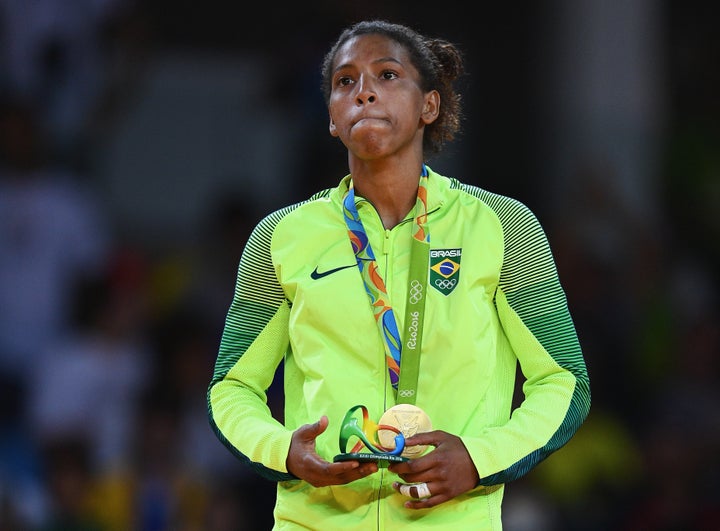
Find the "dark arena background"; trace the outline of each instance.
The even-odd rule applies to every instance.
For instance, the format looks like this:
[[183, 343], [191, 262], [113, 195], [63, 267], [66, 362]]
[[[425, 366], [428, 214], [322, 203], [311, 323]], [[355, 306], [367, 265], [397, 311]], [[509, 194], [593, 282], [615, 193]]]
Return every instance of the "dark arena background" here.
[[[2, 1], [0, 12], [0, 531], [67, 529], [128, 530], [259, 530], [271, 527], [275, 485], [256, 476], [229, 455], [209, 429], [205, 397], [239, 259], [247, 233], [261, 215], [336, 183], [346, 172], [345, 150], [327, 131], [328, 119], [319, 88], [319, 61], [342, 28], [362, 18], [387, 18], [460, 45], [469, 71], [461, 80], [465, 112], [462, 136], [429, 165], [440, 172], [519, 199], [531, 207], [546, 227], [588, 364], [593, 398], [590, 416], [572, 440], [523, 479], [507, 486], [502, 518], [506, 531], [711, 530], [720, 522], [719, 323], [720, 219], [720, 9], [710, 2], [566, 0], [469, 4], [465, 2], [244, 2], [172, 0]], [[274, 411], [281, 416], [282, 398], [276, 385], [268, 394]]]

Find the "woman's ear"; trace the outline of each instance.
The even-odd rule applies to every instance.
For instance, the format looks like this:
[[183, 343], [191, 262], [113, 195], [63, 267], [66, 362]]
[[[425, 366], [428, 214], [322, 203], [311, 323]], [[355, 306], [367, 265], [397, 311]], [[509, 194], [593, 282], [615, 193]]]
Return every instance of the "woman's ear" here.
[[330, 115], [329, 124], [329, 131], [331, 136], [336, 137], [338, 136], [338, 134], [334, 121]]
[[440, 103], [440, 96], [437, 90], [433, 90], [426, 94], [421, 117], [424, 124], [427, 125], [435, 121], [439, 115]]

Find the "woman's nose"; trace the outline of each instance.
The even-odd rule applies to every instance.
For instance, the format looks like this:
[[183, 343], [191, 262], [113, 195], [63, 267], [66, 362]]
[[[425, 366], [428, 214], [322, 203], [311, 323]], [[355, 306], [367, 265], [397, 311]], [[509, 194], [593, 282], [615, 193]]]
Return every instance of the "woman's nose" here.
[[358, 90], [356, 98], [357, 104], [362, 105], [368, 103], [372, 103], [376, 101], [377, 95], [373, 82], [369, 79], [363, 76], [361, 76], [358, 83]]

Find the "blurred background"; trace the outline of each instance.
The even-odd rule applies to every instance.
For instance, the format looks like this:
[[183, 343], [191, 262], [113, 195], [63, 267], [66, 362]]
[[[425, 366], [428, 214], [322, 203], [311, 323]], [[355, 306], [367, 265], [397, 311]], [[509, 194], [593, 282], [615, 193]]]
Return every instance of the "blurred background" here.
[[[507, 486], [503, 520], [507, 531], [580, 530], [711, 530], [720, 522], [720, 435], [718, 289], [720, 238], [720, 8], [712, 2], [562, 0], [488, 3], [471, 8], [461, 2], [267, 2], [253, 5], [219, 0], [0, 0], [0, 530], [258, 530], [271, 528], [274, 486], [234, 461], [210, 431], [206, 415], [206, 393], [245, 237], [262, 215], [337, 182], [347, 171], [345, 150], [327, 131], [328, 119], [319, 88], [320, 59], [344, 26], [363, 18], [383, 17], [457, 43], [465, 54], [468, 73], [462, 80], [465, 114], [463, 135], [429, 165], [439, 172], [521, 200], [533, 209], [548, 232], [589, 368], [593, 398], [591, 413], [573, 440], [524, 478]], [[270, 401], [279, 410], [282, 398], [273, 392]]]

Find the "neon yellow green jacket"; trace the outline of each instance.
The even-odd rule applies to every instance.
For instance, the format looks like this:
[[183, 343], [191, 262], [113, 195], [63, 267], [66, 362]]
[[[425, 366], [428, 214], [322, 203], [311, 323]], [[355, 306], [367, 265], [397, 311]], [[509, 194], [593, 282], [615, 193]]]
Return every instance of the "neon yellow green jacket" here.
[[[339, 428], [345, 413], [355, 405], [364, 404], [375, 421], [396, 402], [387, 372], [384, 348], [347, 234], [341, 207], [349, 175], [336, 187], [268, 215], [254, 228], [240, 260], [237, 282], [208, 395], [209, 421], [222, 443], [267, 478], [277, 480], [276, 529], [394, 530], [406, 528], [500, 529], [504, 484], [520, 477], [568, 441], [588, 415], [591, 393], [585, 363], [545, 234], [533, 213], [518, 201], [430, 172], [428, 184], [428, 224], [431, 250], [447, 250], [457, 266], [449, 277], [430, 272], [416, 404], [428, 413], [434, 428], [462, 437], [482, 481], [475, 490], [428, 510], [404, 509], [405, 498], [390, 487], [397, 477], [385, 470], [347, 485], [316, 488], [287, 473], [286, 460], [293, 430], [327, 414], [330, 426], [317, 440], [317, 453], [330, 462], [339, 451]], [[358, 196], [356, 202], [398, 322], [398, 330], [403, 329], [413, 214], [391, 230], [385, 230], [373, 206]], [[265, 396], [279, 365], [284, 363], [284, 424], [273, 418]], [[518, 362], [525, 379], [523, 403], [511, 412]]]

